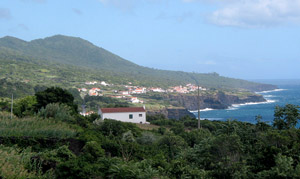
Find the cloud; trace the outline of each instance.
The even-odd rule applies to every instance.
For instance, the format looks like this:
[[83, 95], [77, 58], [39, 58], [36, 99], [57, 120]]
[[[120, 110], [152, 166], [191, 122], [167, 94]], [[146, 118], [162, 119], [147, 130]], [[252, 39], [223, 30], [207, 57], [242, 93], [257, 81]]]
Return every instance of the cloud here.
[[191, 12], [185, 12], [179, 15], [167, 15], [167, 14], [163, 12], [161, 13], [154, 19], [159, 20], [167, 20], [172, 19], [178, 22], [179, 23], [181, 23], [190, 18], [193, 17], [194, 14]]
[[82, 15], [83, 14], [81, 10], [74, 8], [72, 9], [74, 13], [78, 15]]
[[43, 4], [41, 3], [46, 3], [48, 1], [46, 0], [20, 0], [24, 2], [29, 2], [40, 3]]
[[29, 28], [24, 24], [19, 24], [15, 26], [8, 29], [8, 31], [16, 33], [16, 32], [20, 32], [29, 31]]
[[18, 24], [18, 28], [24, 30], [25, 31], [29, 31], [29, 28], [24, 24]]
[[10, 20], [12, 17], [12, 16], [9, 9], [4, 8], [0, 8], [0, 19]]
[[136, 5], [137, 2], [138, 4], [138, 0], [99, 0], [102, 4], [109, 5], [111, 5], [120, 9], [123, 11], [130, 11], [134, 9]]
[[139, 5], [141, 5], [145, 3], [168, 3], [169, 0], [97, 0], [100, 2], [105, 5], [107, 5], [115, 7], [122, 10], [122, 11], [127, 12], [131, 12]]
[[210, 60], [206, 61], [198, 61], [197, 64], [202, 65], [216, 65], [218, 64], [214, 61]]
[[[215, 4], [217, 9], [210, 14], [208, 18], [210, 22], [218, 25], [225, 26], [252, 27], [270, 27], [291, 24], [300, 24], [300, 0], [225, 0], [221, 3], [214, 0], [212, 0], [211, 3]], [[182, 0], [187, 3], [196, 2], [209, 2], [206, 0]]]

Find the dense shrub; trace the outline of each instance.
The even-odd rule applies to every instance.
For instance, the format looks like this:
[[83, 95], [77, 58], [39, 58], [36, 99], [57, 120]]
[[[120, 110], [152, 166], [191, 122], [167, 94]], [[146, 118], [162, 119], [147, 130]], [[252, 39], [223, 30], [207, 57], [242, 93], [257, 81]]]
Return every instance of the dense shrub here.
[[46, 90], [38, 92], [35, 94], [37, 102], [37, 103], [35, 106], [35, 110], [37, 111], [43, 107], [45, 108], [48, 104], [53, 103], [65, 104], [66, 105], [70, 107], [74, 113], [77, 113], [78, 108], [76, 104], [74, 102], [74, 98], [71, 93], [66, 90], [63, 89], [58, 87], [50, 87], [52, 88], [47, 88]]
[[43, 106], [40, 110], [38, 114], [38, 116], [39, 116], [45, 119], [48, 118], [52, 118], [59, 121], [70, 122], [75, 122], [75, 120], [73, 116], [72, 118], [71, 111], [70, 107], [63, 104], [54, 103], [50, 103], [44, 108]]

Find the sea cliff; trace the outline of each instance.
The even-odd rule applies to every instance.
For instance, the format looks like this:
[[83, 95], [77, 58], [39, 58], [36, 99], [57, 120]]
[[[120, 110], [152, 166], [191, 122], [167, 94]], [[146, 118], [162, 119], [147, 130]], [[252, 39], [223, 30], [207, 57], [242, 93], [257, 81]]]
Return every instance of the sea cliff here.
[[[219, 92], [214, 94], [208, 95], [200, 95], [199, 97], [200, 105], [200, 109], [204, 109], [208, 108], [215, 109], [226, 109], [234, 104], [241, 104], [253, 102], [266, 102], [266, 98], [265, 100], [262, 95], [255, 94], [243, 95], [244, 96], [232, 95], [226, 94], [222, 92]], [[192, 117], [194, 117], [192, 113], [188, 112], [190, 111], [194, 111], [198, 109], [197, 99], [196, 95], [179, 94], [173, 95], [175, 94], [168, 94], [163, 97], [163, 100], [172, 102], [176, 102], [176, 105], [179, 107], [173, 108], [168, 108], [157, 110], [148, 110], [148, 115], [162, 114], [169, 118], [170, 119], [178, 119], [184, 116], [188, 115]]]
[[[234, 95], [228, 95], [221, 92], [218, 93], [214, 95], [203, 95], [199, 97], [200, 105], [200, 109], [212, 108], [213, 109], [225, 109], [229, 107], [233, 104], [240, 104], [252, 102], [265, 102], [266, 100], [260, 95], [253, 94], [241, 97]], [[198, 109], [197, 100], [197, 96], [193, 95], [168, 95], [169, 100], [176, 100], [183, 107], [191, 111], [196, 110]]]

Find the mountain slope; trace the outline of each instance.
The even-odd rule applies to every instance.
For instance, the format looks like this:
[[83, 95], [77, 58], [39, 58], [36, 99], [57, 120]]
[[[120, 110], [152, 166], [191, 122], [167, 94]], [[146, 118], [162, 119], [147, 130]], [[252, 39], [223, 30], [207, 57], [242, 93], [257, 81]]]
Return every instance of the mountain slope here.
[[[208, 74], [190, 73], [175, 71], [159, 70], [140, 66], [122, 58], [102, 48], [98, 47], [87, 41], [80, 38], [57, 35], [52, 37], [48, 37], [44, 39], [39, 39], [28, 42], [12, 37], [5, 37], [0, 39], [0, 60], [8, 60], [16, 59], [15, 55], [24, 63], [24, 59], [26, 59], [26, 66], [30, 66], [33, 64], [40, 64], [51, 68], [55, 66], [58, 67], [59, 71], [64, 71], [72, 74], [76, 77], [81, 77], [80, 80], [89, 80], [93, 79], [98, 80], [106, 80], [115, 83], [126, 83], [130, 81], [137, 85], [154, 86], [167, 86], [198, 82], [202, 86], [214, 88], [243, 89], [253, 91], [268, 90], [276, 88], [275, 86], [256, 83], [230, 78], [222, 77], [215, 73]], [[73, 75], [65, 75], [58, 73], [59, 78], [62, 78]], [[31, 72], [36, 74], [36, 71]], [[7, 68], [11, 68], [9, 65]]]

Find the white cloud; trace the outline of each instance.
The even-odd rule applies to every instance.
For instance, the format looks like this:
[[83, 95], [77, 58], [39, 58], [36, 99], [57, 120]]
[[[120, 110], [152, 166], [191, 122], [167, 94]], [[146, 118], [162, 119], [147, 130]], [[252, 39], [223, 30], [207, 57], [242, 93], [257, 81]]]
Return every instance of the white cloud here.
[[0, 8], [0, 19], [3, 19], [10, 20], [12, 17], [9, 9], [4, 8]]
[[129, 12], [134, 10], [132, 9], [135, 9], [137, 5], [140, 5], [144, 3], [162, 3], [170, 1], [168, 0], [97, 0], [103, 4], [108, 5], [110, 5], [122, 10], [122, 11]]
[[193, 17], [194, 14], [191, 12], [185, 12], [181, 14], [177, 15], [168, 15], [164, 12], [161, 13], [154, 19], [159, 20], [174, 20], [179, 23], [181, 23], [192, 17]]
[[[211, 0], [212, 3], [218, 3], [217, 10], [216, 10], [210, 14], [208, 19], [213, 23], [218, 25], [227, 26], [252, 27], [267, 27], [283, 25], [290, 24], [300, 24], [300, 0], [225, 0], [221, 3], [214, 0]], [[182, 0], [185, 2], [208, 2], [208, 0]]]
[[137, 2], [138, 4], [138, 0], [99, 0], [102, 4], [115, 6], [116, 7], [122, 10], [123, 11], [129, 11], [133, 10], [136, 4]]
[[24, 24], [18, 24], [18, 28], [19, 28], [25, 31], [29, 31], [29, 28]]
[[206, 61], [198, 61], [197, 64], [202, 65], [216, 65], [218, 64], [214, 61], [210, 60]]
[[75, 14], [80, 15], [82, 15], [83, 14], [81, 10], [74, 8], [72, 10]]
[[28, 2], [41, 3], [46, 3], [48, 1], [46, 0], [22, 0], [20, 1]]

